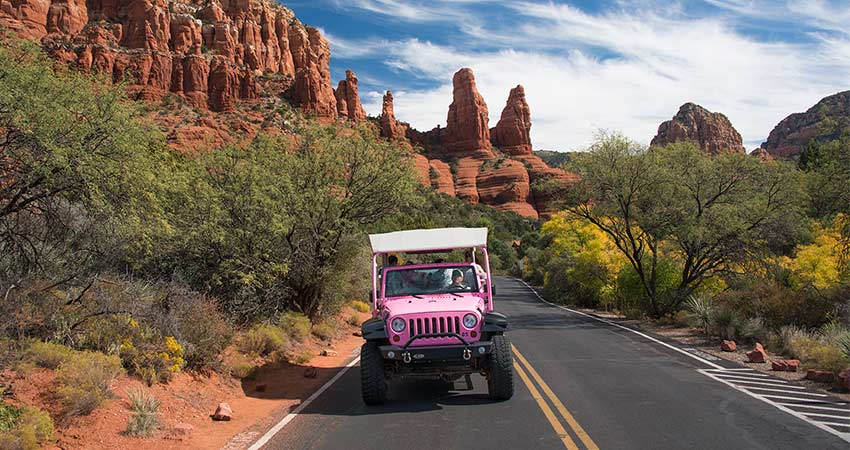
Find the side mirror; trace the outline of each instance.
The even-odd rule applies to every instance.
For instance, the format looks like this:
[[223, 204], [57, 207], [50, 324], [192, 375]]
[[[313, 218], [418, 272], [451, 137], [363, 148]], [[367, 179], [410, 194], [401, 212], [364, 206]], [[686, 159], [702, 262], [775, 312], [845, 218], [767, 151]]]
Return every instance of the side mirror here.
[[494, 282], [491, 287], [491, 295], [495, 297], [496, 295], [496, 286]]

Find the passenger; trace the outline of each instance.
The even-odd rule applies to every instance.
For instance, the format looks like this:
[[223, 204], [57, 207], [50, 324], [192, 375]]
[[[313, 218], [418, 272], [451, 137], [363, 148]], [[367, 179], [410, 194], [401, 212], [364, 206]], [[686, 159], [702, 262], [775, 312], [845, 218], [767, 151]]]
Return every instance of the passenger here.
[[464, 277], [462, 272], [458, 269], [454, 269], [451, 274], [451, 284], [447, 287], [452, 290], [459, 290], [463, 289], [464, 290], [469, 289], [469, 287], [464, 281]]
[[477, 276], [479, 280], [479, 286], [484, 286], [486, 279], [486, 273], [482, 266], [475, 262], [471, 251], [467, 250], [465, 256], [467, 261], [473, 263], [475, 270]]
[[390, 255], [388, 259], [388, 266], [397, 266], [398, 264], [398, 257], [395, 255]]

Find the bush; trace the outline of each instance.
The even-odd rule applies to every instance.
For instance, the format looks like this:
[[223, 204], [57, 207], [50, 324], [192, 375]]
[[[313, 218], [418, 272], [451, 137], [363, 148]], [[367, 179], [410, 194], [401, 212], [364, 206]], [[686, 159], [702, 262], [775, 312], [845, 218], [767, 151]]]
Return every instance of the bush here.
[[274, 352], [285, 349], [288, 343], [287, 336], [281, 328], [268, 323], [256, 325], [240, 336], [238, 340], [238, 347], [242, 352], [250, 355], [267, 356]]
[[50, 415], [36, 408], [25, 406], [21, 408], [16, 408], [6, 404], [0, 400], [0, 448], [7, 450], [37, 450], [53, 439], [54, 425]]
[[133, 375], [137, 375], [150, 386], [157, 383], [165, 383], [171, 380], [173, 375], [180, 372], [185, 364], [183, 357], [183, 349], [173, 336], [168, 336], [162, 342], [154, 343], [142, 342], [138, 347], [128, 340], [123, 343], [120, 348], [120, 355], [123, 363]]
[[279, 321], [279, 326], [293, 339], [300, 342], [310, 334], [311, 322], [309, 318], [303, 314], [292, 311], [287, 311], [280, 316]]
[[207, 297], [196, 294], [188, 297], [187, 301], [179, 302], [172, 307], [174, 319], [177, 323], [176, 335], [183, 348], [185, 367], [200, 371], [214, 370], [220, 366], [220, 356], [223, 351], [231, 342], [234, 331], [232, 326], [225, 318], [217, 308], [217, 303]]
[[836, 374], [850, 365], [850, 360], [843, 353], [839, 347], [820, 343], [807, 348], [807, 358], [803, 362], [804, 367], [808, 369], [814, 369], [827, 370]]
[[68, 360], [72, 358], [76, 352], [69, 347], [62, 345], [49, 342], [38, 341], [34, 341], [30, 346], [26, 353], [29, 359], [35, 364], [40, 367], [51, 369], [55, 369]]
[[135, 389], [127, 392], [133, 414], [128, 421], [125, 433], [130, 436], [139, 437], [148, 437], [158, 428], [159, 424], [158, 416], [157, 416], [160, 403], [157, 399], [142, 389]]
[[689, 312], [689, 320], [692, 326], [697, 327], [702, 329], [704, 333], [709, 334], [712, 326], [713, 326], [717, 308], [710, 297], [702, 295], [691, 295], [684, 305]]
[[323, 322], [313, 325], [313, 326], [311, 331], [313, 335], [324, 341], [329, 341], [335, 337], [336, 331], [335, 327], [331, 324], [327, 322]]
[[313, 354], [310, 352], [306, 350], [305, 350], [301, 352], [295, 357], [294, 362], [299, 365], [308, 363], [313, 358]]
[[75, 357], [61, 364], [56, 371], [57, 380], [59, 384], [57, 395], [63, 407], [63, 416], [67, 418], [89, 414], [102, 404], [110, 394], [109, 387], [110, 383], [124, 372], [122, 368], [120, 359], [116, 356], [111, 356], [94, 352], [79, 352]]
[[352, 308], [361, 313], [367, 313], [371, 311], [371, 306], [366, 302], [358, 300], [355, 300], [351, 302], [351, 304]]
[[240, 353], [235, 353], [228, 356], [225, 361], [225, 364], [229, 370], [231, 375], [237, 378], [243, 379], [248, 378], [252, 375], [257, 368], [257, 366], [251, 358]]
[[352, 326], [360, 326], [361, 324], [361, 320], [359, 315], [355, 313], [354, 312], [347, 320], [348, 324]]

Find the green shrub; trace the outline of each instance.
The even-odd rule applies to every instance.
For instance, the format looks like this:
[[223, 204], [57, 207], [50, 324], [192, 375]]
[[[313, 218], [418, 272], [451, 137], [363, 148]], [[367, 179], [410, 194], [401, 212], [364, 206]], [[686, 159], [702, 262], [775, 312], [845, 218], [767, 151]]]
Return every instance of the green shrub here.
[[205, 297], [200, 297], [189, 299], [174, 306], [174, 311], [180, 343], [183, 345], [186, 368], [202, 371], [219, 368], [220, 364], [220, 355], [231, 342], [234, 330], [232, 326], [218, 309], [215, 302]]
[[141, 389], [136, 389], [127, 392], [133, 414], [128, 421], [125, 433], [130, 436], [139, 437], [149, 437], [159, 426], [158, 412], [160, 403], [157, 399], [147, 392]]
[[232, 376], [242, 379], [249, 378], [254, 373], [257, 368], [257, 366], [251, 358], [240, 353], [236, 353], [228, 356], [225, 363], [229, 370]]
[[64, 362], [72, 358], [76, 352], [69, 347], [62, 345], [49, 342], [38, 341], [34, 341], [27, 351], [28, 358], [39, 367], [54, 369], [58, 367]]
[[280, 315], [279, 322], [279, 326], [293, 339], [300, 342], [310, 334], [311, 322], [309, 318], [303, 314], [292, 311], [288, 311]]
[[840, 348], [836, 346], [824, 344], [820, 344], [812, 346], [808, 350], [807, 358], [803, 363], [804, 367], [812, 369], [828, 370], [836, 374], [850, 365], [850, 359], [845, 356]]
[[0, 399], [0, 432], [10, 431], [16, 424], [23, 412], [21, 409], [7, 404]]
[[128, 341], [121, 345], [120, 354], [123, 365], [128, 368], [130, 373], [141, 378], [150, 386], [157, 383], [165, 383], [171, 380], [172, 376], [181, 371], [185, 363], [183, 356], [183, 349], [173, 336], [168, 336], [160, 343], [150, 343], [144, 342], [137, 347]]
[[735, 339], [740, 335], [742, 327], [742, 323], [739, 317], [731, 308], [724, 307], [718, 309], [713, 318], [713, 327], [717, 335], [722, 339]]
[[336, 331], [335, 327], [331, 324], [327, 322], [321, 322], [323, 323], [318, 323], [313, 326], [311, 331], [313, 335], [324, 341], [329, 341], [335, 337]]
[[359, 315], [355, 313], [355, 314], [350, 315], [347, 320], [347, 323], [353, 326], [358, 326], [361, 324], [361, 320]]
[[62, 405], [65, 418], [89, 414], [102, 404], [110, 395], [109, 386], [112, 381], [123, 373], [120, 359], [116, 356], [109, 356], [101, 353], [91, 352], [79, 352], [75, 357], [61, 364], [57, 369], [56, 374], [59, 385], [57, 392], [58, 397]]
[[712, 298], [704, 295], [691, 295], [684, 305], [689, 313], [689, 321], [692, 326], [702, 329], [704, 333], [709, 334], [713, 325], [717, 309]]
[[842, 336], [838, 340], [838, 345], [842, 352], [846, 358], [850, 359], [850, 334]]
[[294, 362], [297, 364], [305, 364], [309, 362], [313, 358], [313, 354], [310, 352], [306, 350], [305, 350], [301, 352], [294, 358]]
[[355, 300], [351, 302], [351, 304], [352, 308], [361, 313], [367, 313], [371, 311], [371, 306], [366, 302], [358, 300]]
[[[25, 406], [21, 408], [16, 408], [6, 405], [0, 400], [0, 448], [7, 450], [37, 450], [53, 439], [54, 425], [50, 415], [36, 408]], [[16, 410], [14, 420], [8, 422], [9, 416], [3, 419], [4, 410], [9, 410], [10, 408]]]
[[267, 356], [274, 352], [285, 349], [288, 342], [287, 336], [281, 328], [268, 323], [256, 325], [240, 336], [238, 340], [238, 347], [244, 353], [251, 355]]

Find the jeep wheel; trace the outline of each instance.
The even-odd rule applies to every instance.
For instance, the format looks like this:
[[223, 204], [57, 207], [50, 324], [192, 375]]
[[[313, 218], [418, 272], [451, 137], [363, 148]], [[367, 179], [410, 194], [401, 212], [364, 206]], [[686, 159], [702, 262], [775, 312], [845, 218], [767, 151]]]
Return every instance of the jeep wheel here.
[[384, 370], [384, 361], [381, 353], [376, 343], [370, 342], [362, 344], [361, 351], [360, 369], [361, 373], [361, 390], [363, 401], [368, 405], [378, 405], [384, 403], [386, 399], [387, 385]]
[[497, 335], [492, 338], [493, 351], [490, 356], [488, 383], [489, 398], [493, 400], [506, 400], [512, 398], [514, 391], [513, 368], [513, 361], [511, 344], [509, 339], [503, 335]]

